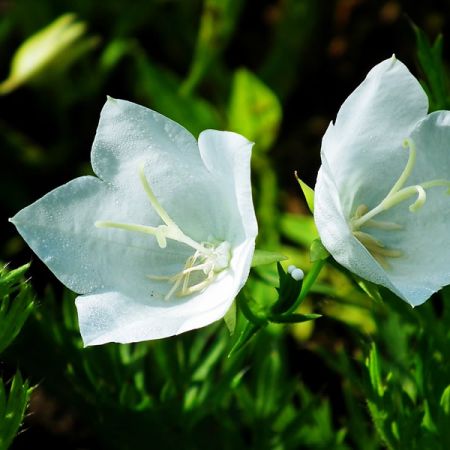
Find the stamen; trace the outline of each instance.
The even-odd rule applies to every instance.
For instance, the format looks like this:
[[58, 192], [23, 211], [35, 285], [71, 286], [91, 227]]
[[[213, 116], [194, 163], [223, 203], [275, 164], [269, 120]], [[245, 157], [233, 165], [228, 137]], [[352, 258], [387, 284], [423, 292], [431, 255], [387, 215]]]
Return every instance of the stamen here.
[[164, 300], [169, 300], [177, 290], [182, 280], [182, 279], [180, 276], [175, 282], [172, 287], [166, 295], [165, 294]]
[[369, 234], [361, 231], [354, 231], [353, 234], [367, 249], [371, 250], [381, 248], [385, 246], [378, 240], [373, 237]]
[[358, 206], [354, 214], [354, 218], [359, 218], [361, 217], [369, 211], [368, 205], [362, 204]]
[[379, 221], [371, 219], [366, 222], [365, 221], [364, 227], [367, 228], [373, 228], [385, 230], [399, 230], [403, 229], [403, 226], [399, 224], [392, 222], [383, 221]]
[[386, 258], [378, 254], [372, 254], [373, 258], [381, 265], [383, 269], [387, 270], [391, 267]]
[[179, 294], [179, 296], [184, 296], [192, 294], [192, 293], [200, 291], [209, 285], [211, 281], [214, 276], [214, 272], [212, 270], [210, 273], [209, 271], [207, 278], [201, 282], [190, 287], [186, 289], [183, 289]]
[[403, 252], [399, 250], [384, 248], [376, 248], [371, 251], [372, 254], [375, 254], [380, 255], [384, 257], [397, 258], [403, 256]]
[[97, 221], [93, 224], [98, 228], [113, 228], [120, 229], [128, 231], [137, 232], [148, 234], [156, 236], [161, 233], [160, 227], [147, 226], [136, 224], [123, 223], [108, 221]]
[[[209, 285], [217, 274], [228, 267], [231, 259], [231, 245], [227, 242], [217, 242], [209, 237], [210, 242], [198, 243], [185, 234], [171, 218], [158, 201], [145, 176], [143, 163], [138, 170], [139, 178], [153, 208], [165, 224], [156, 227], [130, 223], [123, 223], [111, 221], [96, 221], [95, 226], [99, 228], [111, 228], [154, 235], [160, 248], [166, 248], [168, 239], [174, 240], [187, 245], [195, 249], [195, 253], [187, 259], [181, 272], [171, 276], [162, 276], [146, 275], [149, 279], [174, 283], [163, 299], [169, 300], [176, 292], [178, 296], [184, 296], [200, 291]], [[192, 275], [197, 272], [193, 281]]]

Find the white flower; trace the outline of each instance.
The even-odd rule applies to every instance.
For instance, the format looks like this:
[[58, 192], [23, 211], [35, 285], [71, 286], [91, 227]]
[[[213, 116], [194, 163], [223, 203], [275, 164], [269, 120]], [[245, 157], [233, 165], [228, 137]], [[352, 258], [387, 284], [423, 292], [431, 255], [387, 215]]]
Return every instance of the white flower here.
[[427, 97], [419, 83], [401, 62], [392, 57], [373, 68], [363, 82], [342, 105], [334, 125], [330, 124], [322, 143], [322, 165], [319, 171], [315, 192], [315, 221], [324, 246], [340, 264], [361, 277], [386, 287], [413, 306], [424, 302], [436, 291], [450, 282], [450, 199], [449, 195], [450, 161], [450, 111], [440, 111], [427, 115], [428, 105]]
[[21, 211], [11, 220], [25, 240], [63, 284], [82, 295], [76, 299], [81, 333], [86, 346], [110, 342], [124, 343], [166, 337], [204, 326], [223, 317], [248, 277], [257, 229], [251, 193], [250, 172], [251, 143], [236, 133], [207, 130], [200, 134], [198, 143], [188, 131], [169, 119], [144, 107], [126, 101], [109, 99], [103, 109], [92, 150], [92, 166], [98, 178], [90, 176], [78, 178], [56, 189]]

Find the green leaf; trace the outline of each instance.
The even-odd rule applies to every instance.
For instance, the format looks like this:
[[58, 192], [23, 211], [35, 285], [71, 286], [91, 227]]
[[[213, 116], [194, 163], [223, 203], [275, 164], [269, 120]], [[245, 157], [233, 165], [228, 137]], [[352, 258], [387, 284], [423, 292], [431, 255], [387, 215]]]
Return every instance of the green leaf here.
[[440, 401], [440, 405], [441, 409], [446, 416], [450, 416], [450, 385], [448, 385], [444, 390], [441, 396]]
[[303, 284], [303, 280], [298, 281], [293, 279], [291, 275], [286, 273], [282, 267], [280, 263], [277, 263], [278, 274], [279, 278], [279, 286], [277, 289], [279, 295], [277, 301], [273, 304], [271, 308], [272, 316], [277, 317], [286, 311], [289, 310], [296, 301], [300, 293]]
[[246, 319], [250, 322], [256, 325], [262, 326], [266, 325], [267, 321], [265, 317], [261, 317], [255, 314], [251, 309], [248, 304], [249, 301], [247, 296], [241, 291], [239, 295], [236, 300], [239, 307]]
[[276, 252], [267, 251], [263, 250], [256, 249], [253, 257], [251, 267], [256, 267], [262, 265], [270, 264], [288, 259], [288, 257]]
[[443, 46], [443, 38], [440, 34], [432, 44], [423, 30], [422, 30], [411, 21], [411, 25], [416, 35], [417, 53], [418, 59], [426, 80], [425, 87], [430, 99], [431, 107], [431, 111], [444, 109], [448, 109], [450, 105], [449, 97], [448, 80], [442, 54]]
[[233, 301], [232, 305], [230, 307], [226, 313], [224, 317], [224, 320], [227, 327], [231, 336], [233, 335], [235, 330], [236, 324], [237, 314], [236, 301]]
[[315, 42], [323, 24], [323, 4], [316, 0], [285, 0], [274, 3], [276, 18], [271, 20], [271, 44], [265, 53], [266, 57], [261, 67], [260, 72], [262, 79], [269, 83], [281, 98], [285, 99], [296, 86], [304, 86], [306, 82], [305, 78], [314, 62], [310, 59], [315, 53], [313, 42]]
[[234, 74], [229, 107], [229, 128], [233, 131], [237, 132], [243, 135], [248, 139], [255, 142], [258, 149], [264, 151], [271, 147], [277, 136], [282, 117], [282, 109], [278, 99], [272, 91], [260, 80], [251, 72], [245, 69], [239, 69]]
[[0, 353], [8, 347], [18, 334], [26, 320], [30, 314], [34, 306], [33, 295], [29, 286], [22, 277], [29, 266], [28, 264], [9, 272], [5, 267], [0, 272]]
[[315, 239], [312, 243], [310, 249], [310, 260], [311, 262], [315, 262], [321, 260], [325, 260], [331, 255], [323, 245], [320, 239]]
[[427, 430], [433, 433], [435, 433], [438, 431], [433, 419], [430, 409], [429, 402], [426, 400], [424, 400], [424, 413], [422, 421], [422, 426]]
[[244, 3], [240, 0], [205, 0], [203, 10], [201, 17], [195, 52], [187, 78], [183, 83], [180, 90], [183, 95], [188, 95], [193, 92], [212, 64], [222, 52], [226, 46], [234, 30], [240, 12]]
[[314, 240], [320, 238], [312, 216], [286, 213], [281, 216], [280, 225], [281, 231], [284, 236], [292, 241], [305, 247], [309, 248]]
[[18, 431], [22, 422], [32, 390], [27, 381], [24, 382], [19, 372], [17, 372], [14, 377], [10, 385], [9, 394], [6, 390], [1, 379], [0, 380], [0, 450], [7, 450], [12, 442]]
[[353, 276], [357, 283], [360, 288], [372, 299], [377, 302], [383, 302], [383, 299], [379, 290], [379, 286], [371, 282], [358, 277], [357, 276], [353, 274]]
[[248, 321], [245, 327], [232, 347], [228, 355], [229, 358], [245, 347], [249, 342], [254, 335], [264, 327]]
[[317, 319], [323, 316], [320, 314], [309, 313], [311, 314], [298, 314], [276, 315], [269, 316], [269, 320], [274, 323], [300, 323]]
[[379, 360], [377, 348], [374, 342], [371, 345], [371, 347], [368, 358], [366, 364], [368, 368], [371, 384], [374, 390], [379, 397], [383, 397], [384, 393], [384, 387], [382, 383], [380, 366], [379, 364]]
[[28, 263], [16, 269], [9, 270], [7, 265], [0, 269], [0, 296], [2, 297], [10, 293], [10, 290], [14, 290], [13, 286], [17, 284], [16, 288], [23, 280], [23, 276], [29, 268], [30, 264]]
[[161, 113], [169, 117], [179, 123], [190, 131], [196, 138], [204, 129], [218, 129], [222, 128], [221, 121], [217, 111], [210, 103], [199, 97], [192, 95], [184, 95], [180, 94], [178, 89], [180, 81], [175, 74], [152, 63], [139, 46], [136, 45], [130, 49], [135, 60], [138, 80], [135, 85], [136, 89], [136, 93], [140, 98], [144, 98], [150, 105]]
[[297, 180], [304, 195], [308, 207], [312, 214], [313, 212], [314, 214], [314, 190], [301, 180], [298, 176], [297, 172], [295, 170], [294, 174]]

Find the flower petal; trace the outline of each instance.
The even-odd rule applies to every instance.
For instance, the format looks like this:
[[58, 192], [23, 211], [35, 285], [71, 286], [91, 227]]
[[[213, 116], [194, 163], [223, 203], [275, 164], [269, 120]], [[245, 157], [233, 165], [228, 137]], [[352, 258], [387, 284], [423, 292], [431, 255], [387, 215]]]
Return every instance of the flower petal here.
[[127, 343], [167, 337], [207, 325], [223, 317], [247, 278], [254, 249], [254, 240], [250, 239], [234, 250], [230, 268], [221, 273], [216, 280], [201, 293], [179, 301], [173, 300], [157, 305], [153, 304], [145, 298], [136, 298], [128, 297], [119, 292], [106, 292], [98, 294], [78, 297], [76, 301], [81, 334], [85, 345], [97, 345], [109, 342]]
[[[206, 130], [201, 133], [199, 137], [199, 149], [203, 162], [217, 184], [224, 187], [226, 191], [234, 193], [234, 204], [238, 206], [234, 211], [229, 213], [239, 217], [244, 227], [244, 234], [246, 238], [255, 238], [258, 232], [258, 228], [253, 205], [251, 185], [250, 166], [251, 151], [253, 144], [244, 137], [236, 133], [212, 130]], [[232, 240], [229, 233], [228, 238]]]
[[[409, 136], [416, 123], [427, 114], [428, 102], [426, 95], [418, 82], [401, 62], [393, 57], [375, 66], [360, 85], [345, 101], [339, 111], [334, 125], [330, 124], [322, 142], [322, 156], [327, 159], [340, 195], [343, 209], [346, 216], [362, 201], [376, 204], [386, 195], [392, 184], [402, 172], [407, 160], [407, 153], [401, 149], [403, 140]], [[384, 185], [386, 179], [386, 193], [379, 189], [380, 184]]]
[[153, 163], [157, 164], [157, 158], [161, 160], [169, 160], [172, 166], [182, 172], [199, 166], [200, 158], [196, 140], [186, 129], [168, 118], [152, 110], [128, 101], [108, 97], [100, 115], [100, 119], [93, 145], [91, 158], [94, 171], [100, 178], [111, 182], [118, 179], [124, 180], [130, 172], [135, 173], [137, 168], [142, 161], [146, 161], [152, 154], [155, 159]]
[[[415, 198], [398, 205], [380, 216], [380, 220], [386, 220], [403, 225], [405, 229], [395, 232], [379, 231], [373, 233], [374, 237], [380, 239], [389, 247], [402, 249], [403, 256], [393, 260], [387, 275], [400, 292], [400, 296], [412, 305], [418, 305], [422, 303], [443, 286], [450, 283], [450, 196], [446, 193], [448, 187], [443, 186], [427, 189], [427, 199], [423, 207], [413, 214], [408, 208]], [[434, 112], [419, 123], [411, 136], [417, 148], [417, 158], [412, 175], [408, 180], [407, 185], [419, 184], [430, 180], [450, 178], [450, 111]]]
[[94, 224], [96, 220], [103, 219], [118, 220], [122, 217], [134, 216], [138, 220], [144, 216], [142, 205], [127, 201], [127, 197], [120, 191], [94, 177], [80, 177], [54, 190], [21, 211], [11, 220], [27, 243], [51, 270], [61, 282], [76, 292], [83, 294], [112, 289], [121, 289], [131, 295], [149, 295], [149, 289], [162, 291], [159, 296], [161, 299], [167, 289], [167, 283], [150, 283], [145, 287], [141, 281], [149, 274], [176, 273], [191, 251], [183, 245], [175, 244], [169, 249], [161, 250], [152, 236], [111, 229], [97, 229]]
[[398, 295], [401, 295], [400, 291], [394, 285], [385, 271], [362, 244], [354, 237], [343, 214], [337, 189], [332, 177], [327, 161], [323, 160], [322, 165], [319, 171], [315, 191], [315, 201], [314, 218], [322, 242], [325, 247], [337, 262], [352, 272], [370, 281], [387, 287]]
[[[235, 212], [236, 208], [234, 190], [218, 182], [216, 175], [209, 172], [202, 163], [197, 142], [189, 132], [175, 122], [147, 108], [127, 101], [109, 98], [102, 111], [92, 151], [92, 165], [95, 172], [99, 177], [128, 192], [128, 196], [134, 201], [152, 208], [139, 180], [138, 173], [140, 165], [145, 164], [145, 175], [159, 202], [185, 234], [198, 241], [205, 241], [211, 236], [219, 240], [228, 236], [230, 226], [240, 222]], [[145, 224], [156, 226], [163, 222], [154, 213]], [[220, 204], [220, 208], [210, 209], [213, 204]]]

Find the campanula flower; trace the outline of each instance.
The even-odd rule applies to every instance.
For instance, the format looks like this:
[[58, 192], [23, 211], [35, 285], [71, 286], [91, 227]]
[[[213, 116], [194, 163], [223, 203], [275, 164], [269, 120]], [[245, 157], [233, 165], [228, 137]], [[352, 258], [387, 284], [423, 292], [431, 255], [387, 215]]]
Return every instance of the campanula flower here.
[[339, 110], [335, 123], [331, 123], [323, 138], [321, 154], [322, 162], [315, 189], [315, 220], [323, 245], [339, 263], [362, 278], [386, 287], [413, 306], [421, 304], [443, 286], [450, 282], [450, 111], [439, 111], [428, 114], [428, 99], [420, 84], [400, 61], [393, 57], [374, 67], [363, 82], [347, 99]]
[[80, 295], [76, 301], [80, 328], [85, 346], [113, 342], [125, 343], [166, 337], [204, 326], [223, 317], [248, 277], [254, 249], [257, 227], [251, 193], [250, 172], [251, 143], [237, 133], [209, 130], [201, 133], [197, 142], [187, 130], [169, 119], [149, 109], [126, 101], [109, 98], [102, 111], [91, 155], [93, 169], [96, 175], [78, 178], [56, 189], [21, 211], [11, 220], [25, 240], [61, 282]]

